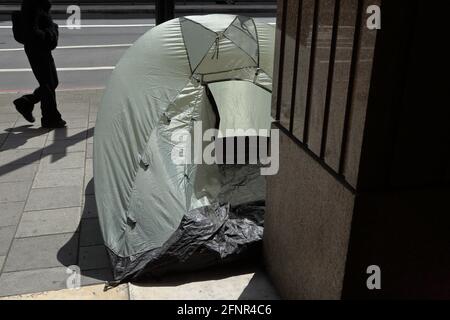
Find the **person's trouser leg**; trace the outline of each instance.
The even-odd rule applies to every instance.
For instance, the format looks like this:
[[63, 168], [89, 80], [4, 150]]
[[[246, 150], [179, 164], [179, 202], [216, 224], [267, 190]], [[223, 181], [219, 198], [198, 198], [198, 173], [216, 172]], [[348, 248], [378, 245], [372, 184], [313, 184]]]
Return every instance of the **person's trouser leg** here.
[[23, 96], [27, 101], [34, 105], [40, 102], [41, 101], [40, 94], [40, 87], [36, 89], [35, 89], [33, 93], [31, 94], [27, 94]]
[[49, 85], [40, 86], [42, 117], [42, 121], [48, 123], [56, 122], [61, 120], [61, 115], [57, 109], [56, 97], [55, 93], [55, 89]]
[[27, 50], [27, 54], [34, 74], [39, 83], [40, 87], [36, 89], [31, 98], [35, 101], [41, 100], [42, 122], [47, 124], [57, 122], [61, 120], [61, 115], [57, 108], [56, 95], [55, 91], [58, 85], [57, 71], [51, 52], [34, 52]]

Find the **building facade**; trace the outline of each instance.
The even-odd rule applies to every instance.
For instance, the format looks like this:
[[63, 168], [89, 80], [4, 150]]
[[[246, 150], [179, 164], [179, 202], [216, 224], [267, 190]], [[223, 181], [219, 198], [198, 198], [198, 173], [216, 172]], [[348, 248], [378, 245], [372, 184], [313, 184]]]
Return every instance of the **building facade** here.
[[[449, 200], [450, 164], [450, 110], [441, 102], [446, 100], [444, 81], [438, 81], [437, 76], [442, 73], [439, 62], [444, 30], [436, 26], [437, 14], [444, 9], [425, 1], [339, 0], [278, 0], [277, 26], [273, 105], [274, 127], [280, 129], [280, 173], [269, 178], [268, 199], [264, 244], [265, 258], [272, 279], [284, 298], [297, 299], [416, 298], [450, 298], [450, 204]], [[378, 279], [381, 284], [371, 285]]]

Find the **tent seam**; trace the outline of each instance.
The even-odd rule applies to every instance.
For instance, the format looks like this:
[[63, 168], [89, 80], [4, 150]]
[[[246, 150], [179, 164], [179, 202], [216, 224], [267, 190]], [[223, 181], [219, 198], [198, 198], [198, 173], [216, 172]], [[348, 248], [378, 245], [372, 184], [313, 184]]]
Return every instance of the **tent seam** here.
[[247, 56], [251, 58], [256, 65], [258, 65], [258, 63], [253, 57], [237, 44], [226, 35], [224, 34], [223, 36], [231, 42], [239, 49], [244, 52]]
[[186, 17], [183, 17], [184, 19], [192, 22], [202, 27], [207, 30], [212, 32], [216, 34], [218, 34], [218, 33], [205, 26], [200, 23], [190, 19]]
[[187, 58], [189, 63], [190, 70], [192, 75], [192, 66], [189, 55], [185, 40], [183, 27], [182, 25], [182, 21], [189, 20], [184, 17], [183, 17], [179, 19], [179, 23], [182, 36], [184, 46], [186, 53]]

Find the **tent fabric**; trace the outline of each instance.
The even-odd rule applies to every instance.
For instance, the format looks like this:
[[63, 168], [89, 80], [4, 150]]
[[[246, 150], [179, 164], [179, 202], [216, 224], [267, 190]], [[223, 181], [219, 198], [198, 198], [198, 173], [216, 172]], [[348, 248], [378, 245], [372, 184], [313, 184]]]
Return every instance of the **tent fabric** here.
[[[172, 138], [179, 132], [193, 132], [194, 124], [201, 121], [204, 130], [216, 127], [217, 117], [212, 104], [220, 106], [225, 126], [268, 127], [270, 123], [270, 99], [274, 43], [274, 27], [248, 18], [229, 15], [208, 15], [178, 18], [157, 26], [146, 33], [124, 54], [109, 79], [98, 115], [94, 140], [94, 173], [96, 198], [103, 239], [112, 259], [115, 278], [119, 280], [130, 274], [137, 273], [155, 257], [180, 228], [188, 216], [194, 217], [200, 212], [228, 212], [221, 217], [230, 217], [231, 208], [264, 199], [264, 180], [256, 174], [258, 168], [247, 167], [243, 168], [201, 164], [175, 164], [170, 157], [178, 147]], [[236, 123], [225, 109], [234, 107], [255, 115], [253, 120]], [[216, 92], [212, 102], [208, 96], [208, 90], [217, 91], [222, 85], [226, 91], [235, 90], [241, 92], [239, 99], [229, 100], [228, 94]], [[247, 94], [255, 94], [260, 103], [254, 104], [247, 98]], [[131, 263], [138, 260], [141, 264]]]
[[[217, 104], [220, 120], [219, 133], [218, 138], [222, 138], [226, 136], [267, 136], [271, 126], [271, 120], [269, 116], [271, 112], [271, 93], [257, 86], [250, 82], [245, 82], [233, 80], [217, 82], [207, 84]], [[233, 130], [233, 134], [227, 134], [227, 130]]]

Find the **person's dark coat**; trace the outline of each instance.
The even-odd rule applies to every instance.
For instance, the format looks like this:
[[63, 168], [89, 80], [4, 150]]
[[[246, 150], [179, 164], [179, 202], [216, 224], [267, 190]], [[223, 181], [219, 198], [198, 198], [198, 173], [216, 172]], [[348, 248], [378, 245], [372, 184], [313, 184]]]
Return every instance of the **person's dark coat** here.
[[59, 34], [58, 27], [53, 21], [50, 15], [51, 2], [47, 0], [24, 0], [22, 4], [22, 14], [25, 46], [33, 49], [34, 50], [52, 50], [56, 48]]

